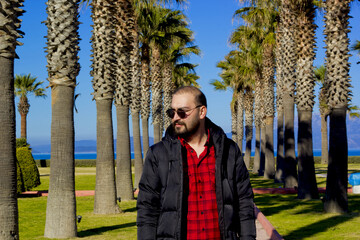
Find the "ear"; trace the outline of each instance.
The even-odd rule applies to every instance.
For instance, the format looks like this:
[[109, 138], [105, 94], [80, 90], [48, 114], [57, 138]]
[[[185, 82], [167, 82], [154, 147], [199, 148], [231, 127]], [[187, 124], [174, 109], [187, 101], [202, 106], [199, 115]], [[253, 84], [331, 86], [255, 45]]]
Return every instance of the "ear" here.
[[199, 111], [200, 119], [205, 119], [206, 117], [207, 112], [207, 108], [205, 106], [201, 106]]

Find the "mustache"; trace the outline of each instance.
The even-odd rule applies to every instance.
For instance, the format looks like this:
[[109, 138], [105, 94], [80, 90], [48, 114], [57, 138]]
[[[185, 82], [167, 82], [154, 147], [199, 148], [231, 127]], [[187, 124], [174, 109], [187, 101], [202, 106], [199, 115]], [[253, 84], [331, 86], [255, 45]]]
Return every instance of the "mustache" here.
[[174, 122], [173, 121], [173, 126], [175, 126], [177, 124], [181, 125], [185, 125], [185, 123], [179, 120], [178, 120]]

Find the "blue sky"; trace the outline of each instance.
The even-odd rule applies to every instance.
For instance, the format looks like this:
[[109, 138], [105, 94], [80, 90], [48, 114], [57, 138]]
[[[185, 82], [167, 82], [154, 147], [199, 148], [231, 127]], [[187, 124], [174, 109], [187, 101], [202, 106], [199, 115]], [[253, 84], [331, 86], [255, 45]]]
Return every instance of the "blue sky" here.
[[[232, 48], [228, 42], [230, 34], [236, 27], [238, 23], [232, 19], [233, 13], [242, 6], [235, 0], [220, 1], [216, 0], [190, 0], [185, 13], [189, 19], [191, 29], [194, 31], [196, 43], [202, 51], [201, 57], [192, 57], [190, 61], [199, 65], [196, 72], [200, 77], [199, 83], [208, 100], [208, 115], [214, 122], [222, 127], [226, 132], [230, 132], [231, 127], [230, 104], [232, 94], [230, 90], [223, 92], [215, 91], [209, 82], [214, 79], [219, 79], [218, 75], [220, 71], [216, 66]], [[25, 34], [24, 38], [19, 40], [25, 45], [17, 47], [17, 52], [20, 58], [15, 61], [15, 74], [31, 74], [44, 82], [44, 87], [48, 86], [45, 54], [44, 49], [46, 41], [46, 26], [41, 22], [46, 20], [46, 0], [37, 0], [35, 1], [25, 1], [24, 5], [25, 13], [21, 18], [23, 22], [21, 29]], [[81, 8], [80, 13], [80, 26], [79, 33], [81, 38], [79, 55], [80, 59], [81, 70], [77, 80], [78, 85], [75, 92], [81, 95], [75, 100], [78, 111], [75, 115], [75, 132], [76, 140], [96, 139], [96, 106], [91, 94], [92, 90], [90, 71], [90, 63], [91, 46], [90, 42], [91, 30], [90, 8]], [[29, 143], [33, 145], [50, 144], [51, 110], [51, 90], [47, 88], [47, 99], [29, 97], [31, 107], [28, 116], [28, 129], [27, 133]], [[358, 93], [360, 89], [358, 78], [360, 74], [360, 66], [355, 63], [360, 60], [359, 56], [354, 53], [350, 60], [352, 65], [350, 73], [353, 87], [353, 105], [360, 106], [360, 97]], [[317, 58], [314, 65], [323, 64], [325, 51], [322, 34], [323, 28], [322, 16], [318, 14], [317, 21], [319, 27], [317, 35]], [[360, 7], [358, 3], [353, 3], [351, 14], [354, 18], [350, 20], [352, 31], [349, 35], [352, 45], [356, 39], [360, 40], [360, 33], [355, 24], [360, 20]], [[20, 138], [20, 114], [16, 114], [17, 130], [16, 135]], [[153, 136], [152, 125], [149, 127], [151, 136]], [[317, 104], [314, 109], [314, 113], [318, 113]], [[114, 125], [114, 133], [116, 133], [116, 123]], [[115, 123], [115, 108], [113, 117]]]

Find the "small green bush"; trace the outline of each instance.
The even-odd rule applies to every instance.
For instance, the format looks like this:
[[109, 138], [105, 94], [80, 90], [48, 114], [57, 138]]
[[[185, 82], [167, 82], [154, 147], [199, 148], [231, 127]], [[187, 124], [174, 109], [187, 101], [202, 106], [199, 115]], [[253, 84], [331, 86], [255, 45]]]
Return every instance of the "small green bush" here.
[[20, 162], [16, 161], [17, 169], [17, 193], [19, 194], [25, 191], [24, 184], [22, 180], [22, 174], [20, 168], [19, 163]]
[[[18, 164], [18, 168], [20, 172], [18, 170], [18, 191], [25, 190], [25, 191], [30, 190], [35, 187], [39, 185], [40, 185], [40, 175], [37, 167], [30, 150], [29, 147], [20, 147], [16, 149], [16, 155]], [[22, 183], [23, 187], [19, 187]], [[20, 179], [19, 177], [20, 174]]]

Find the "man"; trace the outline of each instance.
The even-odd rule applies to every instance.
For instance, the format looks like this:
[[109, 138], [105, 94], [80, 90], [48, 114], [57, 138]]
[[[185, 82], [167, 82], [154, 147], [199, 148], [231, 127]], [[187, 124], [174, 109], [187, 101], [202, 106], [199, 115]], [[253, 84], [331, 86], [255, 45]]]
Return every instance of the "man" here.
[[139, 193], [137, 203], [138, 214], [137, 218], [138, 240], [151, 239], [185, 239], [189, 240], [232, 239], [255, 239], [256, 233], [253, 200], [253, 195], [248, 172], [243, 161], [241, 152], [236, 144], [231, 140], [227, 138], [222, 129], [215, 125], [206, 117], [207, 105], [205, 96], [198, 88], [187, 86], [178, 89], [173, 95], [171, 107], [166, 113], [172, 120], [172, 125], [168, 128], [162, 141], [150, 147], [145, 160], [143, 172], [139, 185]]

